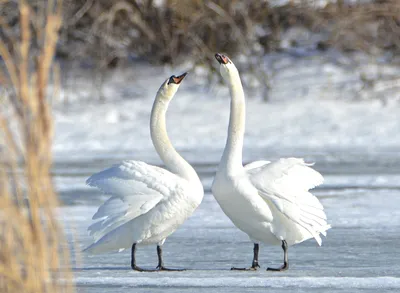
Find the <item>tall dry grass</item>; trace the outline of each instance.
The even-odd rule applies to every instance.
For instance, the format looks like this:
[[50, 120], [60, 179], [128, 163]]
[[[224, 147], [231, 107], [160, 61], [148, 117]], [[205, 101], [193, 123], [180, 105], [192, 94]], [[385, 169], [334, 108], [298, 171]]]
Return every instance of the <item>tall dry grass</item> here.
[[52, 155], [53, 120], [47, 97], [47, 85], [49, 81], [59, 31], [61, 24], [61, 1], [43, 1], [42, 10], [33, 9], [26, 1], [18, 1], [18, 29], [20, 33], [18, 38], [13, 39], [12, 46], [0, 41], [0, 56], [4, 60], [1, 86], [3, 88], [0, 113], [0, 293], [16, 292], [41, 292], [72, 292], [72, 276], [69, 269], [68, 252], [63, 234], [56, 219], [55, 208], [59, 205], [50, 174]]

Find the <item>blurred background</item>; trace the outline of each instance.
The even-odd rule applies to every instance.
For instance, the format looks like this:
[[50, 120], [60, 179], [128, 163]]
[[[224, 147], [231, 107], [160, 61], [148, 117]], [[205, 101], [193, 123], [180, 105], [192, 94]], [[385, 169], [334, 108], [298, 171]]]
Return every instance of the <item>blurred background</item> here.
[[[154, 66], [181, 66], [185, 63], [185, 69], [206, 69], [202, 74], [209, 84], [217, 77], [214, 73], [218, 66], [213, 57], [216, 52], [223, 52], [234, 58], [239, 68], [252, 76], [244, 78], [246, 86], [256, 91], [265, 101], [275, 97], [273, 93], [282, 71], [289, 69], [301, 69], [305, 65], [295, 66], [302, 60], [319, 68], [324, 63], [332, 64], [350, 77], [337, 81], [327, 73], [322, 80], [306, 81], [300, 87], [305, 90], [334, 83], [330, 87], [351, 87], [351, 83], [357, 83], [352, 92], [344, 94], [342, 99], [378, 98], [384, 102], [397, 98], [384, 92], [398, 86], [398, 80], [392, 70], [399, 62], [399, 3], [395, 0], [313, 0], [229, 1], [225, 0], [197, 1], [126, 0], [122, 1], [90, 0], [74, 1], [64, 0], [62, 10], [63, 21], [60, 31], [55, 55], [62, 69], [63, 86], [70, 86], [68, 94], [61, 95], [67, 104], [73, 91], [82, 100], [84, 95], [79, 93], [88, 89], [90, 81], [98, 91], [88, 94], [87, 99], [112, 99], [105, 89], [115, 75], [114, 70], [127, 67], [131, 69], [144, 63]], [[18, 1], [4, 1], [0, 2], [0, 14], [3, 25], [0, 33], [3, 42], [13, 52], [13, 42], [18, 35]], [[38, 14], [45, 9], [47, 1], [27, 1]], [[112, 96], [134, 96], [121, 89]], [[79, 84], [81, 74], [86, 74], [84, 85]], [[387, 65], [377, 69], [378, 64]]]
[[[0, 0], [0, 169], [1, 204], [8, 213], [0, 214], [0, 222], [7, 237], [0, 238], [0, 288], [5, 292], [24, 292], [16, 283], [34, 292], [73, 290], [59, 287], [57, 281], [47, 290], [48, 283], [31, 281], [48, 278], [49, 269], [71, 267], [78, 292], [122, 292], [127, 286], [139, 291], [168, 289], [175, 292], [200, 291], [215, 287], [221, 292], [242, 292], [243, 288], [271, 287], [288, 293], [294, 287], [309, 292], [334, 292], [340, 288], [360, 293], [365, 289], [396, 290], [400, 288], [400, 262], [396, 248], [400, 232], [399, 192], [400, 186], [400, 0], [208, 0], [132, 0], [22, 1]], [[216, 52], [227, 54], [239, 69], [246, 93], [246, 131], [243, 162], [294, 156], [316, 163], [314, 167], [324, 175], [325, 183], [313, 191], [325, 207], [332, 228], [322, 247], [317, 249], [311, 240], [296, 246], [290, 252], [294, 264], [284, 278], [274, 275], [266, 280], [264, 271], [255, 274], [253, 279], [225, 269], [251, 259], [251, 243], [224, 215], [211, 194], [210, 186], [225, 144], [229, 113], [229, 91], [219, 75], [219, 63], [213, 58]], [[97, 207], [109, 197], [85, 185], [85, 180], [92, 174], [126, 159], [140, 160], [151, 164], [162, 165], [152, 145], [149, 132], [149, 117], [154, 97], [161, 83], [170, 76], [189, 71], [168, 111], [167, 129], [173, 145], [198, 171], [205, 189], [205, 198], [199, 209], [165, 244], [166, 260], [173, 266], [188, 266], [199, 270], [169, 277], [163, 273], [139, 278], [129, 270], [129, 252], [96, 256], [80, 255], [79, 251], [91, 242], [86, 230]], [[280, 262], [280, 249], [262, 246], [262, 263]], [[139, 262], [149, 266], [155, 262], [154, 246], [139, 250]], [[37, 259], [36, 269], [25, 271], [19, 266], [29, 263]], [[48, 226], [36, 215], [45, 209]], [[19, 259], [16, 251], [27, 251]], [[48, 243], [43, 235], [53, 235]], [[63, 272], [60, 278], [73, 278]]]

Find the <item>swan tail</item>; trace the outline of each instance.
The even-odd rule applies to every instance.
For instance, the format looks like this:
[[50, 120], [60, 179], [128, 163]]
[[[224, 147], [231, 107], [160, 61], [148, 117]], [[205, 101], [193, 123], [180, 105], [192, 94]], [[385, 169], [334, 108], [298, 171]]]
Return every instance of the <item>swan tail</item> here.
[[119, 251], [125, 249], [130, 248], [137, 238], [137, 233], [132, 233], [132, 231], [137, 231], [131, 226], [132, 222], [129, 222], [119, 226], [111, 231], [105, 234], [100, 238], [90, 245], [82, 251], [86, 253], [97, 254], [113, 251]]

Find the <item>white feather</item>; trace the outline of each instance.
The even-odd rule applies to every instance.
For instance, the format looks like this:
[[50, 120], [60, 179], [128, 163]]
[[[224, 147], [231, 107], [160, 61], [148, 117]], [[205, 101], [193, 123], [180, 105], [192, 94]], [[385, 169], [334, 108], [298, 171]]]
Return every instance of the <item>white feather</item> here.
[[[147, 213], [157, 205], [167, 201], [171, 198], [181, 198], [185, 194], [191, 192], [190, 186], [187, 181], [164, 169], [138, 161], [125, 161], [120, 164], [100, 172], [93, 175], [87, 180], [87, 184], [93, 187], [96, 187], [106, 194], [112, 195], [112, 197], [102, 204], [92, 218], [97, 221], [88, 228], [89, 234], [93, 236], [96, 243], [103, 237], [112, 231], [137, 218]], [[139, 241], [142, 239], [135, 239], [135, 232], [130, 235], [121, 235], [121, 237], [127, 237], [131, 236], [130, 245], [135, 241]], [[107, 250], [125, 248], [127, 247], [114, 247]]]
[[[87, 184], [99, 189], [104, 193], [112, 196], [101, 205], [92, 218], [97, 221], [88, 228], [89, 232], [94, 238], [95, 242], [84, 250], [89, 252], [98, 253], [128, 248], [134, 244], [155, 244], [162, 245], [167, 237], [172, 233], [191, 215], [201, 202], [203, 197], [203, 187], [195, 171], [174, 149], [167, 135], [165, 117], [169, 102], [177, 91], [180, 82], [170, 82], [170, 78], [178, 79], [172, 76], [161, 85], [153, 105], [151, 117], [150, 130], [153, 144], [158, 154], [170, 171], [138, 161], [126, 161], [93, 175], [87, 180]], [[184, 78], [185, 74], [178, 77], [180, 81]]]
[[282, 159], [274, 162], [264, 161], [256, 161], [242, 167], [242, 153], [245, 128], [245, 97], [238, 70], [230, 59], [219, 54], [215, 56], [221, 65], [220, 70], [222, 76], [229, 85], [231, 97], [230, 115], [227, 140], [221, 161], [212, 185], [212, 191], [214, 196], [224, 212], [238, 228], [247, 233], [254, 242], [261, 242], [281, 246], [284, 239], [289, 246], [314, 237], [318, 244], [322, 244], [320, 234], [326, 235], [326, 230], [330, 228], [322, 205], [317, 198], [308, 191], [323, 183], [323, 176], [311, 168], [312, 164], [306, 164], [303, 159], [292, 158]]
[[315, 196], [311, 194], [308, 190], [323, 183], [323, 178], [321, 174], [309, 167], [311, 165], [305, 163], [303, 159], [291, 158], [285, 158], [269, 164], [265, 164], [257, 169], [257, 172], [249, 172], [249, 176], [250, 180], [257, 189], [263, 198], [274, 205], [278, 211], [282, 213], [289, 219], [303, 228], [321, 245], [321, 239], [318, 234], [323, 233], [330, 228], [326, 221], [326, 216], [323, 210], [323, 206]]

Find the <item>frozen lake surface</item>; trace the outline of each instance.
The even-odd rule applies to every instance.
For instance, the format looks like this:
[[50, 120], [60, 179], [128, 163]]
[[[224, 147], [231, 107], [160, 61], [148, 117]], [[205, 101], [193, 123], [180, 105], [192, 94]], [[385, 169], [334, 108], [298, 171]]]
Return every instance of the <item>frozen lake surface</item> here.
[[[314, 191], [325, 207], [329, 220], [333, 227], [323, 241], [323, 245], [319, 248], [315, 241], [310, 240], [289, 248], [290, 270], [282, 273], [265, 271], [268, 266], [280, 266], [283, 255], [281, 248], [261, 245], [260, 252], [261, 269], [256, 272], [244, 272], [230, 271], [231, 266], [250, 266], [252, 257], [252, 244], [244, 233], [235, 228], [220, 209], [209, 190], [216, 163], [196, 164], [196, 169], [200, 175], [206, 191], [202, 204], [192, 217], [172, 235], [167, 240], [164, 246], [165, 264], [170, 267], [187, 268], [185, 272], [135, 272], [130, 269], [130, 251], [97, 255], [75, 255], [73, 264], [76, 284], [78, 292], [164, 292], [256, 292], [269, 288], [276, 292], [396, 292], [400, 291], [400, 258], [398, 253], [400, 238], [400, 160], [390, 153], [358, 155], [357, 160], [345, 154], [335, 156], [336, 160], [327, 154], [320, 154], [313, 157], [317, 162], [315, 168], [322, 172], [326, 179], [325, 183]], [[118, 160], [105, 159], [96, 161], [59, 163], [55, 166], [56, 181], [66, 205], [61, 208], [61, 215], [70, 238], [76, 240], [74, 250], [79, 251], [92, 241], [85, 231], [100, 202], [106, 198], [93, 189], [83, 186], [87, 175], [106, 167]], [[138, 248], [138, 264], [146, 268], [153, 268], [157, 265], [156, 246]], [[193, 152], [190, 158], [196, 160]], [[266, 154], [266, 158], [275, 156]]]
[[[251, 264], [253, 246], [245, 234], [235, 228], [219, 207], [210, 192], [211, 183], [225, 143], [229, 112], [229, 94], [225, 85], [207, 85], [205, 75], [195, 71], [186, 78], [170, 106], [167, 117], [167, 127], [172, 143], [197, 170], [203, 182], [206, 194], [200, 207], [189, 220], [168, 238], [164, 246], [165, 266], [189, 269], [183, 272], [135, 272], [130, 269], [130, 251], [97, 255], [74, 254], [73, 266], [77, 291], [83, 293], [164, 292], [258, 292], [269, 288], [274, 292], [400, 292], [400, 157], [399, 90], [382, 90], [382, 86], [366, 90], [360, 76], [378, 77], [387, 74], [389, 80], [399, 77], [399, 68], [389, 64], [377, 65], [363, 59], [356, 62], [342, 56], [329, 55], [312, 58], [298, 58], [282, 55], [265, 59], [265, 68], [274, 70], [269, 104], [246, 90], [246, 130], [244, 148], [244, 163], [261, 159], [273, 160], [282, 157], [303, 157], [308, 162], [316, 162], [315, 168], [325, 176], [325, 183], [314, 190], [324, 206], [332, 227], [320, 248], [312, 239], [289, 248], [290, 271], [279, 273], [265, 271], [268, 266], [278, 266], [282, 263], [283, 253], [281, 247], [260, 246], [260, 270], [256, 272], [229, 271], [232, 266], [247, 266]], [[64, 203], [60, 213], [74, 251], [79, 251], [92, 242], [86, 230], [96, 209], [107, 197], [84, 185], [90, 175], [125, 159], [141, 160], [153, 164], [161, 164], [152, 146], [149, 133], [149, 118], [154, 96], [159, 86], [167, 77], [187, 70], [136, 65], [110, 71], [110, 77], [103, 87], [104, 103], [96, 101], [96, 91], [85, 76], [76, 75], [76, 80], [61, 91], [73, 103], [67, 107], [55, 105], [54, 176], [58, 191]], [[156, 246], [138, 248], [138, 265], [152, 269], [157, 265]]]

